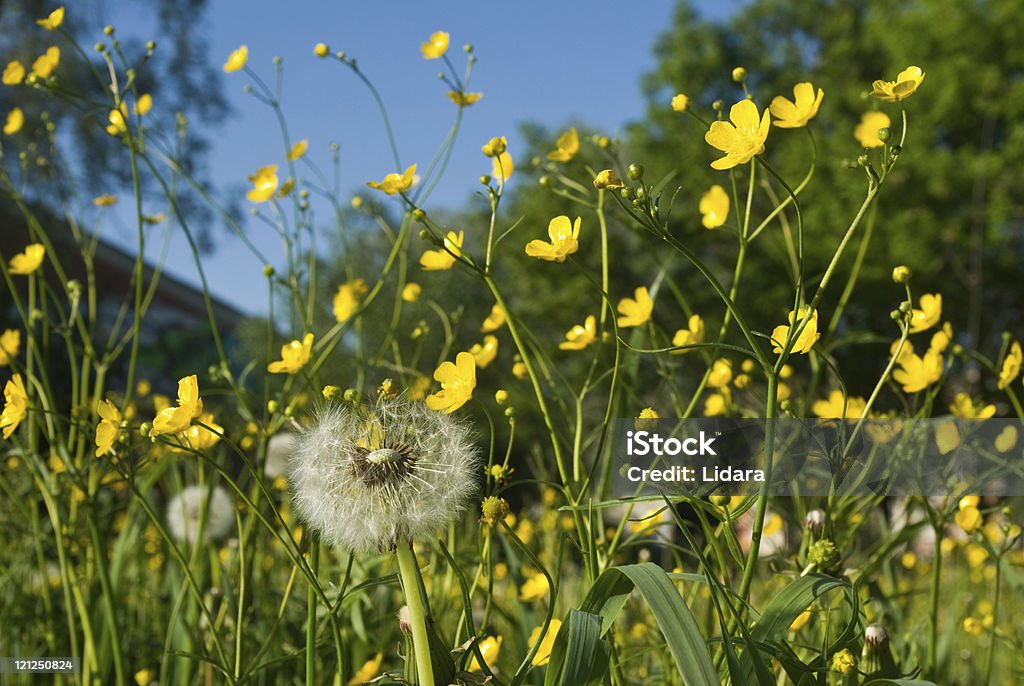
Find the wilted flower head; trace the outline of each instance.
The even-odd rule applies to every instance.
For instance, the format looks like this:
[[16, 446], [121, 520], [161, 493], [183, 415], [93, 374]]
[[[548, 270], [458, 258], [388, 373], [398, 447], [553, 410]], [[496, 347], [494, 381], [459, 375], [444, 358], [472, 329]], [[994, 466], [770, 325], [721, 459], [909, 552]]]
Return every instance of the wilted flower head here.
[[299, 438], [292, 460], [290, 477], [297, 512], [328, 543], [359, 551], [392, 549], [397, 543], [433, 535], [459, 513], [476, 488], [477, 457], [467, 426], [448, 415], [428, 409], [423, 403], [403, 397], [392, 399], [379, 398], [374, 405], [355, 408], [343, 405], [322, 406], [310, 427]]
[[221, 539], [231, 531], [234, 525], [234, 509], [229, 493], [219, 486], [209, 490], [196, 486], [191, 486], [184, 489], [168, 502], [167, 509], [167, 525], [170, 533], [176, 539], [190, 544], [194, 542], [199, 531], [201, 514], [205, 511], [202, 536], [205, 541], [215, 541]]

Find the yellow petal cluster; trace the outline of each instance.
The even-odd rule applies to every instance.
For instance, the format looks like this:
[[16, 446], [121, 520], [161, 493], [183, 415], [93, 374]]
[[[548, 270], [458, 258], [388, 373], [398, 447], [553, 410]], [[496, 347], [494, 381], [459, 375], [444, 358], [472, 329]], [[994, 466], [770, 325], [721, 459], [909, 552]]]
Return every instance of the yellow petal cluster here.
[[579, 246], [578, 240], [582, 218], [578, 217], [571, 224], [568, 216], [562, 215], [550, 220], [548, 229], [549, 243], [539, 240], [532, 240], [525, 247], [526, 255], [547, 261], [564, 262], [567, 256], [576, 252]]
[[[794, 354], [807, 354], [813, 347], [821, 335], [818, 331], [818, 314], [815, 309], [793, 344], [791, 351]], [[790, 327], [802, 321], [807, 312], [807, 306], [800, 307], [798, 315], [791, 311], [788, 316], [789, 324], [776, 326], [771, 335], [773, 347], [773, 352], [781, 354], [790, 332]]]
[[917, 66], [909, 66], [898, 74], [896, 81], [877, 80], [873, 82], [871, 96], [885, 101], [894, 102], [903, 100], [911, 96], [917, 89], [925, 77], [925, 72]]
[[407, 191], [414, 185], [415, 181], [416, 164], [412, 164], [403, 173], [388, 173], [380, 182], [370, 181], [366, 183], [367, 186], [381, 191], [388, 195], [393, 195]]
[[940, 379], [943, 371], [943, 359], [940, 353], [933, 351], [928, 351], [922, 357], [912, 352], [902, 355], [898, 361], [899, 369], [894, 370], [893, 379], [903, 387], [905, 393], [914, 393], [923, 390]]
[[706, 192], [702, 196], [699, 203], [699, 210], [702, 216], [702, 225], [709, 230], [720, 227], [727, 221], [730, 204], [729, 197], [722, 186], [715, 184]]
[[884, 145], [884, 141], [882, 141], [878, 134], [881, 129], [891, 127], [891, 121], [889, 116], [882, 112], [874, 111], [863, 113], [859, 124], [854, 128], [854, 136], [861, 145], [866, 148], [876, 148]]
[[258, 169], [253, 175], [247, 177], [253, 187], [247, 192], [246, 196], [249, 201], [255, 203], [262, 203], [271, 199], [278, 188], [279, 180], [277, 174], [278, 165], [268, 165]]
[[21, 338], [21, 334], [20, 330], [14, 329], [6, 329], [0, 336], [0, 366], [8, 366], [17, 356], [20, 350]]
[[248, 59], [248, 50], [247, 46], [243, 44], [238, 48], [230, 53], [226, 61], [223, 66], [223, 71], [229, 73], [238, 71], [245, 67]]
[[337, 322], [342, 323], [348, 320], [358, 308], [361, 297], [369, 291], [364, 279], [360, 278], [355, 278], [340, 285], [332, 301], [334, 315]]
[[770, 110], [775, 126], [782, 128], [799, 128], [805, 126], [816, 115], [824, 95], [823, 90], [818, 88], [816, 94], [812, 84], [808, 82], [803, 82], [795, 85], [793, 89], [795, 100], [791, 101], [782, 96], [775, 97], [770, 104]]
[[595, 315], [588, 315], [582, 325], [578, 324], [573, 326], [565, 335], [565, 340], [559, 343], [559, 349], [564, 350], [582, 350], [594, 343], [597, 337], [597, 323]]
[[112, 448], [120, 430], [122, 416], [119, 410], [111, 401], [104, 399], [97, 404], [96, 410], [101, 420], [98, 424], [95, 431], [95, 442], [97, 447], [95, 453], [97, 458], [109, 453]]
[[16, 373], [5, 385], [4, 392], [5, 405], [0, 413], [0, 428], [4, 439], [9, 439], [10, 437], [27, 415], [28, 401], [27, 393], [21, 375]]
[[437, 59], [443, 57], [449, 48], [450, 37], [448, 33], [443, 31], [437, 31], [432, 34], [427, 41], [421, 44], [421, 53], [425, 59]]
[[484, 336], [482, 343], [475, 344], [470, 348], [469, 353], [473, 356], [475, 363], [478, 368], [483, 369], [490, 365], [497, 356], [498, 346], [498, 338], [492, 334]]
[[548, 152], [546, 156], [548, 160], [558, 162], [568, 162], [579, 152], [579, 139], [577, 130], [571, 127], [570, 130], [560, 135], [556, 142], [556, 149]]
[[841, 418], [853, 419], [860, 418], [866, 406], [866, 402], [863, 398], [855, 396], [846, 397], [841, 390], [836, 389], [831, 391], [827, 400], [817, 400], [812, 405], [812, 412], [815, 416], [828, 419]]
[[448, 91], [447, 96], [452, 102], [460, 107], [465, 107], [473, 105], [483, 97], [483, 93], [479, 92]]
[[1014, 341], [1011, 345], [1001, 367], [998, 382], [998, 388], [1001, 390], [1006, 389], [1017, 377], [1020, 373], [1024, 359], [1020, 342]]
[[454, 363], [447, 361], [443, 362], [434, 372], [433, 378], [441, 384], [441, 390], [427, 397], [426, 403], [429, 409], [443, 411], [449, 414], [460, 408], [471, 399], [473, 391], [476, 385], [476, 363], [473, 355], [467, 352], [459, 352]]
[[429, 271], [441, 271], [451, 269], [455, 263], [457, 256], [461, 255], [461, 249], [464, 238], [464, 231], [456, 233], [452, 231], [446, 235], [443, 242], [444, 248], [436, 250], [427, 250], [422, 254], [419, 262], [422, 269]]
[[485, 319], [480, 329], [482, 333], [489, 333], [500, 329], [506, 322], [506, 317], [504, 311], [499, 305], [495, 304], [488, 315]]
[[313, 333], [306, 333], [302, 340], [293, 340], [281, 347], [281, 360], [271, 362], [266, 369], [270, 373], [282, 373], [295, 374], [309, 361], [314, 337]]
[[61, 6], [52, 11], [47, 17], [41, 19], [37, 19], [35, 23], [48, 31], [52, 31], [60, 27], [64, 19], [65, 10], [63, 6]]
[[617, 310], [621, 316], [617, 320], [617, 327], [624, 328], [640, 326], [650, 320], [653, 310], [653, 302], [646, 287], [636, 287], [633, 298], [625, 297], [621, 299], [617, 305]]
[[191, 424], [192, 419], [200, 416], [203, 411], [203, 402], [200, 396], [197, 376], [194, 374], [179, 380], [177, 406], [167, 406], [160, 409], [154, 420], [149, 436], [154, 437], [165, 434], [176, 434], [186, 431]]
[[557, 619], [552, 619], [549, 624], [546, 631], [542, 633], [543, 627], [539, 626], [534, 628], [529, 636], [528, 643], [531, 649], [537, 644], [538, 647], [531, 661], [532, 666], [542, 666], [548, 664], [554, 643], [561, 626], [561, 621]]
[[23, 127], [25, 118], [22, 109], [18, 107], [14, 107], [9, 112], [6, 118], [3, 128], [3, 133], [6, 135], [12, 135], [17, 133]]
[[[694, 314], [689, 318], [686, 329], [678, 329], [673, 336], [672, 343], [673, 346], [685, 346], [696, 345], [704, 342], [705, 338], [705, 325], [703, 320], [700, 315]], [[670, 354], [684, 354], [691, 351], [685, 349], [672, 350]]]
[[5, 85], [17, 85], [22, 83], [26, 74], [25, 66], [19, 61], [15, 60], [10, 62], [6, 65], [2, 74], [2, 83]]
[[749, 162], [754, 156], [763, 153], [771, 124], [771, 118], [767, 109], [761, 116], [756, 105], [750, 100], [742, 100], [731, 107], [728, 121], [714, 121], [705, 135], [705, 141], [713, 147], [725, 153], [725, 156], [711, 163], [711, 167], [718, 170], [724, 170]]
[[33, 62], [31, 73], [41, 79], [48, 78], [56, 69], [59, 66], [61, 54], [59, 47], [55, 46], [51, 46]]
[[290, 161], [296, 161], [305, 155], [308, 148], [308, 139], [301, 139], [290, 148], [287, 158]]
[[942, 298], [941, 294], [923, 294], [919, 299], [920, 309], [913, 309], [910, 324], [910, 333], [918, 333], [926, 330], [936, 325], [941, 318], [942, 312]]
[[27, 246], [23, 252], [15, 255], [9, 261], [9, 267], [11, 274], [18, 275], [29, 275], [36, 271], [41, 265], [45, 255], [45, 247], [39, 243], [35, 243]]

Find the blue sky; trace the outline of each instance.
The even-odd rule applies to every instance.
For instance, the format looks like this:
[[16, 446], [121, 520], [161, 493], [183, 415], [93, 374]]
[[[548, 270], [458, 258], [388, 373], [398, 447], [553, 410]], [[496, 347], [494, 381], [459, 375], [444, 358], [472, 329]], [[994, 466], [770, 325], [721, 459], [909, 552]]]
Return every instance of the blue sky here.
[[[388, 108], [404, 164], [429, 161], [451, 125], [455, 107], [446, 98], [447, 87], [436, 78], [442, 62], [423, 60], [418, 47], [434, 30], [451, 33], [451, 57], [460, 70], [464, 64], [463, 43], [473, 43], [477, 60], [469, 90], [484, 92], [484, 98], [466, 111], [459, 139], [447, 173], [427, 205], [458, 206], [471, 197], [489, 166], [479, 147], [491, 137], [504, 134], [515, 157], [520, 123], [531, 121], [556, 129], [572, 121], [584, 121], [611, 134], [644, 114], [639, 77], [654, 66], [651, 49], [657, 35], [669, 25], [675, 3], [659, 0], [631, 6], [604, 0], [564, 0], [559, 2], [471, 3], [452, 0], [433, 2], [366, 2], [211, 0], [206, 18], [197, 28], [208, 39], [212, 55], [219, 63], [242, 43], [249, 47], [249, 65], [267, 81], [274, 79], [273, 56], [282, 57], [285, 71], [283, 105], [293, 139], [309, 139], [309, 154], [323, 168], [329, 167], [331, 142], [340, 145], [343, 190], [368, 191], [363, 184], [394, 170], [383, 129], [372, 99], [353, 74], [335, 61], [317, 59], [311, 50], [318, 41], [352, 56], [377, 87]], [[224, 75], [219, 84], [235, 112], [213, 132], [209, 174], [224, 189], [237, 189], [258, 166], [283, 163], [283, 152], [273, 113], [242, 90], [248, 79], [242, 72]], [[225, 231], [216, 230], [217, 250], [203, 259], [213, 294], [250, 313], [265, 312], [267, 304], [262, 264]], [[166, 264], [168, 271], [194, 282], [194, 266], [183, 239], [174, 238]], [[279, 239], [270, 227], [249, 220], [248, 235], [269, 256], [281, 255]], [[153, 19], [144, 15], [112, 16], [120, 31], [145, 37]], [[735, 10], [741, 0], [701, 0], [695, 4], [705, 17], [720, 18]], [[105, 235], [132, 250], [132, 231], [117, 221]]]

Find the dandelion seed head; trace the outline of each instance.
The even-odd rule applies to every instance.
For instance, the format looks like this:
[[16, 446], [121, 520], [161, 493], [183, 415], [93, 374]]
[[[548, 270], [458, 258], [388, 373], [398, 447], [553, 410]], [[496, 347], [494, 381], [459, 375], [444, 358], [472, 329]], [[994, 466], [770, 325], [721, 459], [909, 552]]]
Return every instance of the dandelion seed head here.
[[267, 453], [264, 468], [264, 473], [268, 479], [272, 480], [286, 474], [289, 460], [295, 449], [296, 443], [296, 435], [289, 431], [282, 431], [275, 434], [267, 441]]
[[203, 540], [209, 542], [221, 539], [234, 528], [234, 509], [231, 497], [222, 487], [215, 487], [210, 491], [194, 485], [184, 489], [168, 502], [166, 515], [168, 530], [175, 539], [193, 544], [199, 531], [201, 513], [205, 507], [205, 520], [202, 533]]

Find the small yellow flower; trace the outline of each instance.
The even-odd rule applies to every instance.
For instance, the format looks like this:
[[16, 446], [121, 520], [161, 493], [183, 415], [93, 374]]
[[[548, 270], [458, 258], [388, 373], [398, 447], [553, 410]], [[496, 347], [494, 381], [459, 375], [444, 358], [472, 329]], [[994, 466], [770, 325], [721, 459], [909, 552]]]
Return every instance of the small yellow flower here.
[[940, 455], [946, 455], [960, 446], [962, 440], [960, 434], [959, 429], [954, 421], [942, 421], [935, 427], [935, 442]]
[[824, 95], [823, 90], [818, 87], [816, 95], [813, 86], [810, 82], [803, 82], [793, 86], [794, 100], [791, 101], [782, 96], [775, 97], [770, 104], [770, 111], [776, 126], [780, 128], [799, 128], [804, 126], [816, 115]]
[[972, 534], [980, 528], [983, 522], [983, 518], [978, 508], [972, 505], [969, 505], [958, 510], [955, 515], [954, 520], [957, 526], [967, 534]]
[[956, 417], [966, 419], [985, 419], [993, 417], [996, 411], [995, 405], [991, 404], [986, 405], [979, 401], [975, 401], [966, 393], [957, 393], [949, 407], [951, 414]]
[[370, 681], [376, 677], [379, 671], [383, 657], [383, 653], [379, 653], [373, 658], [367, 660], [347, 683], [347, 686], [358, 686]]
[[542, 626], [535, 627], [529, 636], [528, 643], [531, 649], [534, 645], [538, 645], [537, 651], [531, 661], [531, 666], [542, 666], [548, 664], [554, 643], [561, 626], [561, 621], [557, 619], [552, 619], [548, 626], [547, 631], [541, 634]]
[[674, 111], [681, 113], [686, 111], [689, 105], [689, 98], [684, 94], [680, 93], [672, 97], [671, 106]]
[[[181, 378], [178, 383], [178, 391], [177, 406], [166, 406], [158, 408], [158, 413], [154, 420], [149, 436], [154, 437], [164, 434], [176, 434], [187, 430], [193, 418], [199, 417], [203, 411], [203, 402], [200, 396], [197, 376], [193, 375]], [[154, 405], [158, 404], [154, 400]]]
[[499, 305], [495, 304], [486, 318], [483, 323], [480, 330], [483, 333], [489, 333], [500, 329], [506, 322], [506, 317], [504, 311]]
[[999, 376], [998, 384], [998, 388], [1002, 390], [1008, 387], [1017, 377], [1021, 370], [1024, 359], [1020, 342], [1014, 341], [1011, 345], [1009, 350], [1003, 361]]
[[154, 680], [156, 675], [152, 669], [143, 669], [136, 672], [134, 676], [135, 682], [138, 686], [149, 686]]
[[546, 156], [548, 160], [558, 162], [568, 162], [579, 152], [579, 138], [576, 128], [570, 128], [570, 130], [562, 134], [556, 141], [556, 149], [548, 152]]
[[450, 414], [461, 407], [470, 400], [476, 385], [476, 363], [473, 355], [467, 352], [459, 352], [454, 363], [447, 361], [443, 362], [434, 372], [433, 378], [441, 384], [442, 389], [426, 398], [426, 405], [433, 410], [440, 410]]
[[411, 303], [416, 302], [419, 298], [422, 292], [422, 288], [418, 283], [412, 282], [408, 282], [403, 288], [401, 295], [401, 297], [404, 302]]
[[461, 249], [464, 238], [464, 231], [456, 233], [452, 231], [447, 234], [443, 242], [445, 248], [437, 250], [427, 250], [422, 254], [419, 262], [422, 269], [429, 271], [450, 270], [455, 263], [457, 256], [461, 255]]
[[520, 588], [519, 600], [522, 602], [531, 602], [544, 599], [548, 594], [550, 587], [546, 576], [538, 572], [529, 576]]
[[492, 171], [491, 176], [503, 183], [507, 182], [514, 172], [514, 163], [510, 154], [506, 151], [493, 158], [492, 163]]
[[313, 51], [314, 55], [318, 57], [323, 58], [327, 57], [329, 53], [329, 47], [323, 42], [315, 44]]
[[915, 92], [925, 77], [925, 73], [918, 66], [909, 66], [898, 74], [896, 81], [877, 80], [873, 82], [871, 95], [882, 100], [892, 102], [900, 101], [909, 97]]
[[282, 373], [295, 374], [309, 361], [314, 337], [313, 333], [306, 333], [302, 341], [293, 340], [281, 347], [281, 360], [272, 362], [267, 367], [268, 373]]
[[832, 671], [845, 675], [850, 674], [855, 670], [857, 661], [854, 655], [847, 649], [843, 649], [833, 655], [831, 665]]
[[18, 275], [29, 275], [36, 271], [41, 265], [45, 255], [45, 247], [39, 243], [35, 243], [27, 246], [23, 252], [15, 255], [9, 260], [9, 267], [11, 274]]
[[902, 356], [898, 361], [900, 368], [893, 371], [893, 379], [902, 385], [904, 392], [909, 393], [919, 392], [940, 379], [943, 371], [943, 360], [941, 354], [927, 351], [923, 357], [912, 353]]
[[945, 322], [941, 328], [932, 336], [929, 346], [929, 350], [940, 353], [944, 352], [948, 347], [953, 337], [953, 332], [951, 322]]
[[891, 127], [891, 120], [885, 113], [876, 111], [871, 111], [863, 114], [860, 123], [854, 128], [854, 136], [861, 145], [866, 148], [874, 148], [881, 147], [885, 144], [878, 135], [879, 130]]
[[705, 141], [710, 145], [725, 153], [725, 156], [711, 163], [711, 167], [718, 170], [725, 170], [749, 162], [754, 156], [763, 153], [771, 124], [771, 118], [767, 109], [761, 116], [756, 105], [750, 100], [742, 100], [730, 108], [730, 122], [714, 121], [705, 135]]
[[797, 632], [809, 622], [812, 616], [810, 611], [805, 610], [793, 620], [789, 628], [789, 632]]
[[0, 366], [8, 366], [17, 356], [20, 350], [21, 338], [21, 334], [20, 330], [14, 329], [6, 329], [0, 336]]
[[5, 68], [2, 75], [2, 81], [4, 85], [17, 85], [22, 83], [26, 75], [25, 66], [19, 61], [15, 60], [8, 63]]
[[64, 19], [65, 11], [63, 5], [54, 10], [46, 17], [42, 19], [37, 19], [35, 23], [48, 31], [52, 31], [60, 27]]
[[[807, 354], [821, 336], [817, 329], [818, 319], [818, 314], [815, 309], [809, 319], [792, 346], [791, 352], [795, 354]], [[789, 325], [778, 325], [773, 331], [771, 337], [773, 345], [773, 352], [781, 353], [788, 337], [790, 332], [790, 327], [798, 323], [806, 316], [807, 306], [799, 308], [798, 316], [791, 311], [788, 316]]]
[[51, 46], [40, 56], [35, 60], [32, 66], [32, 74], [41, 79], [48, 78], [59, 65], [61, 53], [59, 47], [55, 46]]
[[0, 415], [0, 428], [4, 439], [8, 439], [27, 415], [28, 401], [27, 393], [21, 375], [16, 373], [7, 382], [4, 389], [5, 404]]
[[279, 180], [277, 174], [278, 165], [270, 165], [259, 168], [253, 175], [246, 177], [254, 186], [247, 192], [246, 196], [249, 201], [257, 204], [265, 202], [272, 198], [278, 187]]
[[[688, 319], [688, 329], [680, 329], [675, 332], [672, 341], [672, 346], [687, 346], [700, 344], [704, 342], [705, 338], [705, 327], [703, 319], [699, 315], [695, 314]], [[670, 354], [684, 354], [691, 351], [685, 349], [680, 349], [676, 350], [672, 350]]]
[[425, 59], [437, 59], [443, 57], [448, 50], [450, 37], [447, 32], [440, 31], [432, 33], [428, 41], [421, 44], [421, 53]]
[[603, 169], [595, 177], [593, 181], [594, 187], [599, 190], [617, 190], [625, 187], [625, 185], [617, 176], [614, 170], [610, 169]]
[[3, 133], [6, 135], [12, 135], [20, 131], [24, 124], [24, 114], [20, 107], [13, 107], [7, 115], [3, 129]]
[[733, 375], [732, 364], [730, 360], [723, 358], [718, 358], [713, 361], [707, 384], [710, 388], [723, 389], [732, 381]]
[[402, 173], [389, 173], [379, 182], [370, 181], [366, 183], [367, 186], [381, 191], [388, 195], [393, 195], [407, 191], [415, 184], [415, 175], [417, 164], [412, 164]]
[[111, 109], [108, 116], [108, 124], [105, 131], [112, 136], [123, 134], [127, 132], [127, 127], [126, 106], [122, 101], [118, 108]]
[[634, 425], [637, 430], [650, 430], [657, 427], [657, 420], [661, 418], [658, 412], [651, 407], [643, 408], [636, 419], [635, 417]]
[[580, 325], [574, 325], [565, 335], [565, 340], [559, 344], [559, 349], [564, 350], [583, 350], [594, 342], [597, 337], [597, 323], [595, 315], [590, 315], [586, 317], [584, 324]]
[[296, 161], [304, 156], [308, 148], [308, 139], [301, 139], [290, 148], [287, 158], [290, 161]]
[[248, 57], [248, 50], [247, 46], [243, 44], [237, 49], [230, 53], [226, 61], [223, 66], [223, 70], [228, 73], [235, 72], [245, 67]]
[[134, 112], [140, 116], [144, 116], [150, 112], [152, 108], [153, 102], [152, 96], [148, 93], [140, 95], [134, 107]]
[[96, 409], [101, 420], [96, 427], [95, 434], [95, 441], [97, 448], [95, 452], [95, 457], [101, 457], [111, 450], [119, 432], [122, 416], [117, 407], [107, 399], [98, 402]]
[[839, 418], [860, 418], [866, 406], [866, 402], [862, 397], [852, 396], [845, 398], [841, 390], [836, 389], [831, 391], [827, 400], [817, 400], [812, 405], [812, 412], [815, 416], [828, 419]]
[[617, 306], [617, 311], [622, 315], [617, 320], [618, 327], [623, 328], [641, 326], [650, 320], [653, 309], [653, 302], [646, 287], [637, 287], [634, 293], [636, 299], [627, 297], [621, 299]]
[[[509, 394], [506, 390], [502, 389], [498, 389], [495, 393], [495, 402], [499, 405], [504, 405], [508, 403], [509, 398]], [[500, 473], [504, 474], [504, 469], [505, 468], [501, 467]], [[494, 467], [492, 467], [493, 472]]]
[[185, 433], [188, 443], [193, 449], [201, 451], [210, 449], [221, 440], [224, 432], [223, 427], [215, 423], [212, 413], [205, 412], [196, 418], [197, 423], [190, 426], [186, 429]]
[[529, 371], [525, 363], [521, 362], [514, 362], [511, 370], [514, 377], [518, 379], [522, 379], [528, 377]]
[[332, 301], [334, 315], [338, 323], [342, 323], [348, 320], [354, 313], [358, 309], [360, 298], [368, 292], [368, 288], [365, 282], [362, 278], [356, 278], [340, 285]]
[[920, 309], [913, 309], [910, 327], [910, 333], [918, 333], [926, 330], [937, 324], [941, 317], [942, 311], [942, 298], [941, 294], [923, 294], [919, 299]]
[[[489, 668], [493, 668], [498, 658], [503, 640], [501, 636], [496, 637], [487, 635], [484, 639], [478, 642], [478, 648], [486, 663]], [[477, 672], [481, 671], [481, 666], [475, 653], [468, 670], [470, 672]]]
[[97, 197], [93, 199], [93, 204], [98, 207], [106, 207], [115, 205], [118, 201], [117, 197], [112, 195], [104, 194]]
[[507, 139], [503, 136], [491, 138], [488, 142], [484, 144], [481, 148], [483, 154], [488, 157], [496, 157], [507, 151]]
[[497, 356], [498, 346], [498, 338], [492, 334], [485, 335], [482, 343], [475, 344], [470, 348], [469, 352], [473, 357], [478, 368], [483, 369], [490, 365]]
[[566, 257], [577, 252], [579, 246], [578, 239], [580, 230], [581, 218], [577, 217], [571, 224], [568, 216], [563, 215], [551, 219], [549, 223], [548, 232], [550, 243], [534, 239], [525, 246], [525, 254], [545, 261], [564, 262]]
[[452, 102], [460, 107], [465, 107], [473, 105], [483, 97], [483, 93], [477, 92], [448, 91], [447, 96]]
[[699, 210], [702, 215], [702, 223], [705, 228], [710, 229], [718, 228], [724, 224], [728, 216], [730, 204], [729, 197], [723, 187], [716, 184], [703, 194], [699, 203]]

